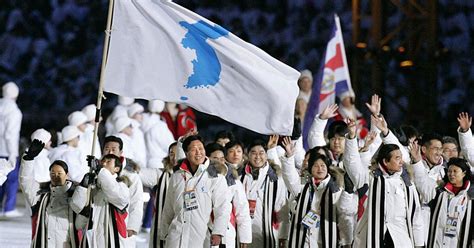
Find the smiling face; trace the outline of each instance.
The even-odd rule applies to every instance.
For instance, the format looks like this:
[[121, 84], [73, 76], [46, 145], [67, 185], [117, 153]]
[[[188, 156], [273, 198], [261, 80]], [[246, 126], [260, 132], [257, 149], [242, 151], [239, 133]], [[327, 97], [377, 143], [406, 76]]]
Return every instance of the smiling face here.
[[262, 146], [258, 145], [253, 147], [252, 147], [249, 152], [249, 161], [251, 166], [255, 168], [260, 168], [264, 166], [267, 160], [267, 155], [265, 150]]
[[462, 171], [462, 169], [456, 165], [454, 164], [453, 164], [449, 166], [448, 171], [448, 179], [450, 183], [457, 187], [461, 187], [463, 184], [464, 177], [466, 176], [466, 173]]
[[62, 166], [58, 165], [53, 165], [50, 170], [50, 174], [51, 184], [53, 186], [60, 186], [65, 185], [67, 177], [67, 175], [65, 171]]
[[328, 173], [327, 166], [323, 160], [321, 159], [317, 159], [314, 163], [311, 169], [311, 174], [315, 180], [322, 180], [326, 178]]
[[433, 165], [437, 165], [441, 160], [442, 156], [442, 152], [443, 150], [441, 141], [433, 139], [425, 146], [422, 147], [422, 151], [429, 163]]
[[186, 154], [186, 157], [192, 166], [199, 166], [199, 165], [204, 163], [205, 159], [205, 150], [204, 146], [202, 142], [198, 140], [194, 140], [189, 143]]

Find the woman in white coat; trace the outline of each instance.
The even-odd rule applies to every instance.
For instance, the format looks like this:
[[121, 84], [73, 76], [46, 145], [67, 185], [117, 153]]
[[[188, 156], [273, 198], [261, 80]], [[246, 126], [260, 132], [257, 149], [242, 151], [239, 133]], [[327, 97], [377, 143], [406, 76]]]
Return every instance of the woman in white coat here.
[[49, 166], [50, 177], [51, 181], [40, 185], [35, 179], [34, 174], [34, 158], [40, 153], [45, 144], [35, 138], [23, 158], [20, 170], [20, 185], [22, 190], [26, 196], [28, 203], [32, 206], [32, 242], [31, 247], [78, 247], [78, 242], [77, 231], [74, 226], [76, 216], [69, 203], [75, 188], [71, 181], [67, 181], [68, 171], [68, 167], [66, 163], [62, 161], [55, 161]]
[[344, 175], [342, 169], [332, 165], [331, 159], [321, 154], [316, 150], [311, 150], [308, 161], [308, 171], [311, 178], [303, 185], [294, 163], [294, 147], [289, 138], [285, 138], [283, 144], [286, 151], [285, 156], [281, 158], [282, 164], [283, 178], [287, 187], [291, 194], [290, 200], [292, 216], [290, 228], [289, 243], [288, 247], [335, 247], [350, 244], [352, 240], [348, 241], [342, 239], [353, 236], [352, 234], [348, 235], [347, 232], [352, 232], [352, 229], [344, 230], [337, 224], [342, 216], [353, 215], [358, 211], [353, 207], [356, 203], [351, 195], [344, 190]]
[[420, 150], [418, 144], [411, 144], [411, 152], [416, 186], [422, 197], [431, 209], [431, 219], [429, 227], [429, 237], [427, 245], [428, 248], [437, 247], [472, 247], [473, 243], [474, 223], [473, 224], [474, 206], [474, 189], [471, 185], [472, 175], [467, 161], [460, 158], [451, 158], [447, 164], [448, 170], [441, 185], [430, 177], [423, 166]]

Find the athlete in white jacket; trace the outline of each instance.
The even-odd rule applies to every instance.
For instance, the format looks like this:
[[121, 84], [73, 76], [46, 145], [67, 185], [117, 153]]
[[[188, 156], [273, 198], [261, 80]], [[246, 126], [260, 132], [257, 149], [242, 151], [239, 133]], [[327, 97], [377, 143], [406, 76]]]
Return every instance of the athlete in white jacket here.
[[289, 138], [284, 138], [283, 145], [287, 153], [281, 159], [283, 165], [282, 170], [285, 183], [291, 194], [292, 216], [289, 239], [289, 247], [334, 247], [345, 246], [350, 247], [353, 235], [353, 230], [352, 226], [342, 225], [340, 219], [348, 216], [352, 216], [356, 214], [357, 210], [353, 205], [357, 205], [356, 198], [344, 190], [344, 175], [342, 169], [332, 165], [331, 159], [319, 153], [315, 150], [310, 152], [308, 162], [308, 170], [311, 178], [307, 183], [302, 184], [294, 162], [294, 146]]
[[104, 141], [104, 148], [103, 152], [104, 156], [108, 154], [112, 154], [116, 156], [121, 158], [122, 162], [122, 166], [121, 175], [127, 177], [129, 181], [129, 185], [128, 189], [130, 197], [130, 203], [128, 209], [129, 215], [127, 219], [127, 237], [128, 247], [135, 247], [135, 237], [138, 233], [142, 222], [143, 212], [143, 186], [140, 178], [136, 170], [132, 167], [133, 162], [130, 159], [123, 157], [123, 151], [124, 145], [121, 139], [117, 137], [113, 136], [107, 136]]
[[[218, 174], [215, 167], [209, 165], [209, 160], [205, 155], [204, 145], [201, 137], [192, 134], [183, 141], [183, 147], [187, 157], [179, 165], [179, 170], [174, 173], [171, 177], [166, 195], [165, 204], [161, 225], [160, 235], [160, 239], [166, 240], [165, 247], [201, 248], [204, 244], [207, 232], [211, 231], [211, 245], [219, 245], [223, 237], [226, 233], [231, 207], [229, 200], [229, 191], [224, 176]], [[213, 222], [212, 230], [208, 230], [212, 214]]]
[[[423, 246], [424, 242], [424, 238], [422, 234], [423, 222], [420, 215], [420, 205], [416, 189], [403, 165], [402, 153], [399, 145], [391, 144], [385, 144], [380, 148], [376, 160], [378, 165], [371, 170], [362, 164], [358, 150], [358, 143], [356, 137], [356, 125], [352, 120], [349, 124], [349, 133], [346, 138], [344, 157], [344, 162], [346, 167], [346, 171], [353, 181], [355, 185], [367, 184], [366, 190], [360, 198], [363, 204], [358, 206], [363, 213], [357, 225], [353, 247], [368, 247], [372, 248], [391, 247], [402, 248], [406, 247]], [[389, 128], [382, 130], [383, 138], [388, 136]]]
[[474, 226], [472, 221], [474, 212], [474, 192], [471, 185], [472, 174], [469, 166], [466, 160], [459, 158], [451, 158], [447, 164], [448, 168], [447, 174], [443, 179], [441, 185], [428, 174], [424, 167], [419, 146], [416, 143], [411, 145], [411, 153], [413, 162], [414, 180], [418, 190], [425, 204], [430, 207], [432, 214], [429, 225], [429, 238], [426, 247], [441, 247], [445, 248], [452, 247], [471, 247], [473, 243], [473, 238]]
[[23, 158], [20, 171], [20, 185], [23, 192], [26, 196], [26, 200], [32, 208], [32, 226], [33, 226], [31, 247], [78, 247], [79, 241], [77, 235], [77, 231], [74, 227], [75, 214], [71, 208], [70, 200], [75, 188], [71, 181], [67, 181], [68, 167], [66, 163], [62, 161], [55, 161], [49, 166], [50, 181], [41, 185], [35, 180], [34, 171], [36, 165], [35, 158], [42, 150], [45, 144], [35, 138]]
[[130, 201], [130, 196], [128, 188], [128, 178], [119, 176], [122, 169], [122, 164], [119, 157], [112, 154], [106, 154], [101, 161], [102, 168], [98, 168], [98, 173], [96, 176], [94, 171], [85, 175], [80, 187], [77, 187], [72, 197], [71, 204], [72, 209], [78, 214], [87, 208], [87, 187], [91, 181], [97, 180], [96, 187], [91, 190], [91, 196], [92, 202], [90, 215], [92, 219], [92, 226], [88, 226], [88, 221], [84, 222], [87, 228], [86, 234], [83, 237], [82, 242], [87, 242], [88, 246], [93, 248], [112, 247], [129, 247], [125, 240], [127, 236], [126, 221], [128, 215], [127, 211]]

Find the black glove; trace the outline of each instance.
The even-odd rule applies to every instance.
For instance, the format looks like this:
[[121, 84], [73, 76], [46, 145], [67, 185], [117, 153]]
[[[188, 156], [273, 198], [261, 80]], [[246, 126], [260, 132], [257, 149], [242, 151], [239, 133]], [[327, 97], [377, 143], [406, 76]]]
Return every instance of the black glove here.
[[88, 166], [94, 171], [98, 173], [102, 167], [102, 165], [100, 161], [93, 156], [92, 155], [88, 155], [87, 158]]
[[95, 178], [96, 178], [96, 174], [94, 173], [88, 173], [86, 174], [85, 174], [80, 184], [81, 186], [86, 188], [90, 185], [94, 184]]
[[34, 139], [30, 145], [28, 149], [23, 157], [24, 160], [32, 160], [41, 152], [45, 145], [44, 143], [37, 139]]

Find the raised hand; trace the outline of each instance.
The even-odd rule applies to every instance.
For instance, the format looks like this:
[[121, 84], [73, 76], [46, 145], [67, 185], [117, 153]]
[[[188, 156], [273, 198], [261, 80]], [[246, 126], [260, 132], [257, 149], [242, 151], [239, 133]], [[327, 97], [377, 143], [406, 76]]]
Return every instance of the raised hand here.
[[295, 148], [292, 142], [290, 137], [284, 137], [282, 143], [284, 150], [285, 148], [286, 153], [286, 157], [290, 157], [293, 156]]
[[373, 131], [370, 131], [367, 135], [364, 140], [364, 146], [360, 148], [359, 152], [363, 152], [367, 151], [371, 144], [374, 142], [377, 135], [377, 132]]
[[24, 156], [23, 157], [24, 160], [32, 160], [41, 152], [45, 145], [44, 143], [37, 139], [34, 139], [30, 145], [28, 149], [28, 151], [26, 151]]
[[348, 119], [346, 120], [347, 124], [349, 133], [349, 137], [350, 139], [354, 139], [357, 135], [357, 125], [356, 121], [355, 121], [351, 119]]
[[274, 134], [270, 136], [269, 135], [269, 139], [267, 143], [267, 149], [271, 149], [277, 146], [278, 140], [279, 140], [279, 136], [278, 134]]
[[411, 142], [409, 145], [410, 156], [414, 164], [418, 162], [422, 159], [421, 150], [421, 149], [417, 142], [415, 141], [416, 142]]
[[337, 104], [333, 104], [328, 106], [321, 112], [321, 114], [319, 116], [320, 119], [324, 120], [329, 119], [337, 115], [336, 110], [337, 112], [338, 106]]
[[381, 130], [381, 131], [384, 136], [388, 135], [389, 129], [388, 130], [388, 125], [384, 117], [382, 116], [377, 117], [372, 115], [371, 118], [372, 121], [379, 130]]
[[193, 128], [189, 130], [188, 129], [188, 133], [187, 131], [183, 136], [182, 135], [179, 139], [181, 142], [185, 140], [187, 138], [194, 135], [198, 135], [198, 133], [197, 129]]
[[458, 116], [457, 120], [458, 120], [461, 132], [467, 132], [470, 128], [472, 124], [472, 117], [466, 112], [461, 112]]
[[372, 114], [372, 115], [377, 116], [380, 114], [381, 108], [381, 99], [377, 94], [373, 94], [371, 98], [371, 103], [366, 103], [367, 108], [369, 109]]

